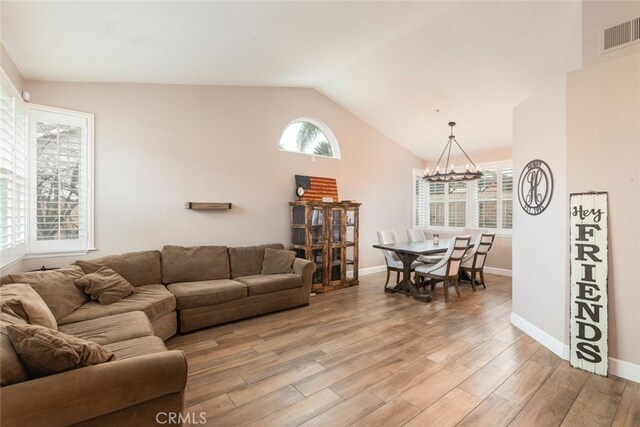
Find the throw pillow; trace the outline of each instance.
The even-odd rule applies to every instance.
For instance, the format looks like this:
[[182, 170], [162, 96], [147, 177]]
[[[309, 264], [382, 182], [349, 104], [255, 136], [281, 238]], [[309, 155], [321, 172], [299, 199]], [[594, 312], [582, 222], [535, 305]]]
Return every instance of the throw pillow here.
[[79, 287], [94, 300], [98, 300], [103, 305], [108, 305], [114, 303], [131, 294], [136, 292], [134, 287], [123, 277], [115, 271], [107, 267], [101, 267], [95, 272], [74, 280], [75, 284]]
[[81, 267], [85, 274], [95, 273], [101, 267], [108, 267], [119, 273], [123, 277], [134, 286], [141, 286], [161, 283], [162, 278], [161, 267], [161, 252], [157, 251], [148, 251], [132, 252], [116, 255], [111, 255], [96, 259], [84, 260], [77, 260], [72, 264]]
[[20, 283], [14, 283], [0, 286], [0, 312], [14, 315], [22, 319], [27, 323], [47, 327], [53, 329], [57, 329], [57, 322], [53, 314], [39, 294], [32, 289], [31, 285]]
[[89, 301], [89, 299], [85, 293], [74, 284], [74, 280], [83, 276], [84, 273], [80, 267], [74, 266], [67, 267], [55, 270], [31, 272], [15, 274], [9, 274], [14, 283], [28, 283], [42, 298], [58, 321]]
[[31, 375], [36, 378], [67, 371], [74, 369], [115, 360], [115, 355], [96, 343], [68, 335], [61, 332], [37, 325], [7, 325], [7, 332], [17, 353]]
[[280, 250], [276, 249], [266, 248], [263, 264], [262, 273], [264, 275], [284, 273], [293, 273], [293, 268], [292, 268], [296, 255], [295, 251]]

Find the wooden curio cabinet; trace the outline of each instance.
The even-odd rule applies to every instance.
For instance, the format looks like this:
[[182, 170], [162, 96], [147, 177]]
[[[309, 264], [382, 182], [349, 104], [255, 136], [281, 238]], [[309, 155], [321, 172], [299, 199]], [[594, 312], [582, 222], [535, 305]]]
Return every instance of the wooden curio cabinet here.
[[298, 257], [313, 261], [316, 265], [312, 283], [312, 292], [320, 293], [356, 285], [358, 284], [359, 209], [361, 203], [345, 202], [329, 203], [304, 201], [290, 202], [291, 210], [291, 233], [292, 249], [296, 252]]

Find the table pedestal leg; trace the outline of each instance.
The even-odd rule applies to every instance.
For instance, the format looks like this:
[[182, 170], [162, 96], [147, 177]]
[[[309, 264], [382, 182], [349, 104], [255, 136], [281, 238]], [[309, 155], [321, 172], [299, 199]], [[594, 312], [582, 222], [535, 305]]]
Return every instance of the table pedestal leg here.
[[431, 301], [430, 295], [424, 295], [420, 293], [411, 279], [411, 267], [413, 263], [418, 257], [418, 255], [409, 253], [396, 252], [403, 264], [402, 280], [394, 287], [390, 288], [385, 288], [385, 292], [392, 292], [401, 293], [415, 298], [422, 301], [427, 302]]

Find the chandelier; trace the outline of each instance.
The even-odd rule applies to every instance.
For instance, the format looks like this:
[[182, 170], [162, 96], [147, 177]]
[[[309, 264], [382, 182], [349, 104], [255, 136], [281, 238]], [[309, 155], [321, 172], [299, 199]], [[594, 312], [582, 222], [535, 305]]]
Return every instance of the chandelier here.
[[[448, 122], [452, 130], [447, 143], [439, 158], [434, 170], [425, 169], [423, 179], [434, 182], [468, 181], [478, 179], [483, 177], [482, 168], [477, 166], [470, 158], [462, 148], [455, 138], [453, 131], [453, 127], [457, 124], [454, 122]], [[450, 160], [451, 150], [454, 142], [469, 162], [465, 166], [464, 171], [456, 171], [454, 164], [450, 164]], [[441, 168], [440, 163], [446, 151], [447, 156], [443, 171]]]

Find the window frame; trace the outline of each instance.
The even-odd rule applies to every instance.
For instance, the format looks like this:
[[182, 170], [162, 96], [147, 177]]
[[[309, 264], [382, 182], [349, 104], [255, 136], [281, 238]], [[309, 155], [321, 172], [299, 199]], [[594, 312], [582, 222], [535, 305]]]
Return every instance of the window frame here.
[[[28, 103], [27, 107], [29, 112], [29, 119], [27, 143], [29, 169], [28, 176], [28, 214], [27, 218], [28, 230], [28, 249], [24, 259], [62, 256], [70, 256], [85, 255], [89, 252], [95, 250], [94, 243], [94, 168], [94, 156], [95, 144], [94, 125], [95, 115], [92, 113]], [[86, 150], [84, 162], [86, 170], [86, 244], [76, 245], [64, 240], [52, 240], [37, 244], [37, 226], [35, 222], [37, 217], [37, 207], [35, 203], [35, 193], [34, 189], [37, 178], [35, 172], [37, 167], [35, 159], [36, 145], [33, 120], [31, 119], [32, 111], [72, 116], [76, 119], [86, 121]]]
[[[286, 124], [280, 133], [280, 137], [278, 140], [278, 147], [279, 151], [284, 152], [305, 155], [313, 158], [318, 157], [339, 160], [341, 159], [341, 154], [338, 142], [336, 136], [326, 124], [318, 120], [307, 117], [299, 117]], [[320, 129], [322, 133], [326, 136], [333, 152], [333, 156], [329, 156], [310, 153], [305, 153], [300, 151], [281, 148], [280, 143], [285, 132], [289, 127], [300, 122], [306, 122], [311, 124]]]
[[[421, 179], [425, 172], [421, 169], [413, 169], [412, 178], [412, 227], [425, 229], [430, 231], [446, 233], [458, 233], [463, 232], [465, 228], [487, 228], [478, 226], [478, 214], [477, 181], [467, 181], [466, 204], [466, 223], [465, 227], [450, 227], [445, 224], [449, 224], [449, 212], [448, 185], [445, 183], [444, 220], [445, 226], [431, 226], [429, 222], [430, 218], [430, 212], [429, 187], [427, 184], [424, 197], [426, 205], [424, 209], [425, 214], [424, 225], [418, 224], [419, 220], [416, 215], [417, 209], [416, 203], [417, 201], [417, 179]], [[502, 228], [503, 212], [503, 200], [508, 200], [503, 198], [502, 183], [502, 170], [509, 168], [513, 170], [513, 164], [512, 160], [500, 160], [502, 161], [488, 162], [479, 165], [485, 170], [497, 170], [497, 187], [496, 191], [497, 199], [496, 219], [498, 227], [487, 229], [501, 236], [512, 237], [512, 228]]]

